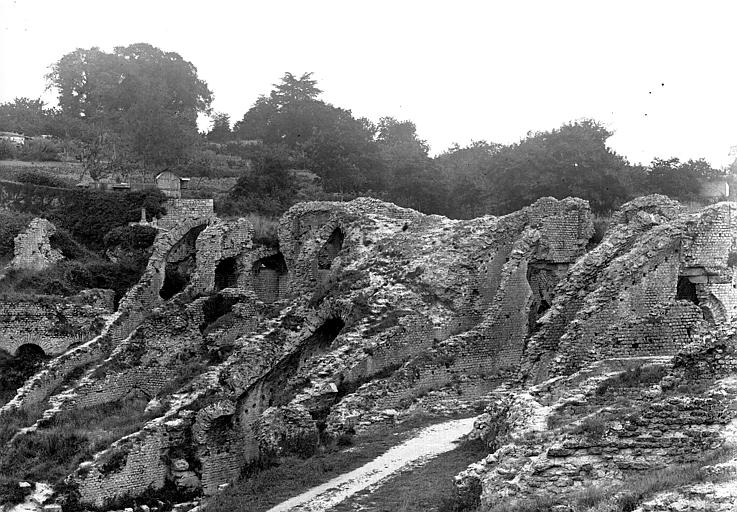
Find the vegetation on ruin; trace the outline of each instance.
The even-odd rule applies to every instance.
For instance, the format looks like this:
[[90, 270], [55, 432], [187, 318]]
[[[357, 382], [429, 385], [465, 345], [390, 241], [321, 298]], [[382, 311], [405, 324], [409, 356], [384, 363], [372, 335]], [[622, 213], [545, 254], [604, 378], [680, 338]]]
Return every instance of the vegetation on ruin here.
[[29, 350], [20, 350], [18, 354], [14, 356], [0, 349], [0, 407], [15, 396], [16, 390], [22, 386], [26, 379], [40, 369], [42, 365], [48, 358], [38, 352]]
[[585, 512], [603, 510], [610, 512], [632, 512], [645, 501], [662, 492], [675, 490], [680, 487], [706, 481], [717, 482], [732, 478], [728, 475], [717, 477], [704, 470], [704, 466], [714, 465], [732, 459], [736, 454], [733, 448], [725, 448], [706, 453], [700, 461], [689, 464], [677, 464], [662, 469], [629, 476], [623, 481], [610, 486], [586, 486], [573, 495], [562, 498], [547, 495], [529, 499], [508, 499], [489, 507], [465, 508], [459, 505], [454, 508], [448, 508], [446, 512], [554, 512], [561, 502], [571, 506], [572, 512]]
[[[151, 416], [143, 411], [148, 401], [134, 398], [86, 408], [77, 408], [60, 412], [50, 421], [35, 431], [16, 437], [7, 447], [5, 454], [0, 462], [0, 488], [11, 482], [17, 486], [17, 481], [49, 482], [57, 485], [82, 462], [91, 459], [92, 455], [105, 449], [113, 442], [128, 434], [138, 431]], [[10, 493], [0, 497], [0, 506], [18, 498], [17, 494]], [[27, 418], [21, 418], [22, 412], [14, 422], [16, 430], [20, 424], [27, 423]], [[7, 433], [0, 436], [3, 445], [12, 434], [6, 426]]]
[[34, 218], [33, 215], [15, 212], [8, 210], [0, 210], [0, 262], [9, 261], [14, 256], [14, 238], [26, 229], [30, 221]]
[[[247, 468], [238, 480], [221, 493], [215, 496], [208, 503], [205, 510], [223, 512], [248, 510], [250, 512], [263, 512], [276, 505], [313, 487], [321, 484], [339, 475], [357, 468], [381, 455], [391, 448], [412, 437], [418, 428], [428, 426], [438, 422], [447, 421], [448, 417], [435, 417], [420, 413], [416, 413], [396, 426], [373, 427], [369, 432], [350, 437], [345, 436], [321, 447], [317, 454], [309, 458], [285, 457]], [[468, 451], [463, 456], [468, 462], [472, 457]]]

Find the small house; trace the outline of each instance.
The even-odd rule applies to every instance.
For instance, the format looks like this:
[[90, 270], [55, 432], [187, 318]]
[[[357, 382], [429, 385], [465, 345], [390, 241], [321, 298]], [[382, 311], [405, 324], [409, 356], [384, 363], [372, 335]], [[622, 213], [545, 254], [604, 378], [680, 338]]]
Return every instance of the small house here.
[[158, 174], [155, 178], [157, 188], [161, 190], [165, 196], [173, 198], [181, 198], [181, 190], [187, 188], [190, 180], [189, 178], [183, 178], [171, 171], [165, 170]]

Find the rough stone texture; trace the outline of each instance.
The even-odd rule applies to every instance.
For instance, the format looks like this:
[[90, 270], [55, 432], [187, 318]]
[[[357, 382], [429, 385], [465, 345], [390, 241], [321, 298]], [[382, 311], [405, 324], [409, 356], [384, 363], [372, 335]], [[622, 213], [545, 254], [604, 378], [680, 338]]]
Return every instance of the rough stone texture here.
[[109, 290], [86, 290], [78, 295], [71, 297], [62, 297], [50, 296], [6, 299], [0, 298], [0, 349], [14, 355], [19, 347], [28, 344], [38, 346], [48, 355], [56, 355], [65, 351], [71, 346], [86, 342], [99, 334], [108, 316], [113, 313], [113, 292]]
[[[375, 408], [384, 420], [397, 416], [386, 412], [419, 386], [417, 377], [409, 383], [403, 375], [419, 371], [419, 379], [440, 387], [471, 371], [490, 374], [465, 385], [469, 398], [488, 393], [519, 368], [532, 307], [536, 313], [569, 264], [582, 254], [593, 230], [588, 205], [584, 201], [543, 199], [523, 211], [504, 217], [457, 221], [426, 215], [375, 200], [361, 199], [346, 203], [305, 203], [292, 208], [280, 222], [280, 251], [254, 245], [250, 240], [251, 228], [242, 222], [213, 222], [197, 236], [196, 243], [177, 249], [179, 260], [191, 253], [197, 264], [186, 289], [145, 321], [113, 354], [91, 382], [80, 387], [70, 404], [87, 405], [117, 398], [137, 386], [148, 396], [157, 394], [169, 360], [184, 359], [204, 341], [231, 336], [233, 351], [227, 359], [207, 370], [186, 387], [186, 396], [129, 441], [139, 450], [150, 445], [149, 436], [161, 436], [161, 457], [172, 460], [170, 453], [191, 453], [195, 460], [189, 461], [205, 493], [211, 493], [238, 475], [243, 467], [268, 452], [285, 453], [304, 450], [318, 435], [313, 413], [333, 409], [329, 419], [334, 434], [357, 424], [356, 418], [343, 419], [342, 406], [362, 381], [400, 369], [397, 389], [363, 408], [369, 418]], [[197, 332], [206, 299], [194, 299], [200, 293], [226, 294], [231, 287], [255, 295], [236, 304], [256, 314], [250, 328], [234, 339], [229, 327], [215, 337]], [[118, 496], [120, 476], [88, 473], [78, 481], [95, 498]], [[151, 466], [146, 482], [169, 478], [183, 486], [176, 469]], [[436, 345], [431, 358], [417, 357]], [[401, 367], [406, 361], [415, 361], [411, 371]], [[181, 411], [194, 410], [194, 416], [181, 417]], [[180, 433], [171, 435], [172, 420]], [[187, 473], [188, 485], [196, 481]]]
[[56, 227], [48, 220], [41, 218], [35, 218], [29, 224], [28, 228], [23, 232], [17, 235], [14, 240], [14, 257], [9, 265], [9, 269], [22, 270], [40, 271], [60, 261], [65, 257], [57, 250], [51, 248], [50, 242], [50, 238], [56, 231]]
[[[415, 408], [441, 413], [465, 411], [490, 403], [473, 436], [486, 440], [491, 454], [458, 477], [459, 493], [487, 504], [548, 494], [564, 502], [588, 484], [607, 486], [676, 463], [697, 463], [704, 452], [722, 446], [737, 410], [731, 376], [735, 369], [734, 339], [737, 229], [733, 221], [736, 205], [722, 202], [691, 214], [663, 196], [647, 196], [622, 206], [602, 242], [586, 252], [594, 229], [586, 201], [546, 198], [510, 215], [461, 221], [428, 215], [364, 197], [347, 203], [302, 203], [289, 210], [279, 222], [279, 249], [254, 244], [252, 227], [243, 220], [220, 221], [207, 216], [160, 233], [147, 273], [108, 332], [131, 311], [141, 311], [119, 340], [102, 338], [89, 347], [108, 347], [106, 358], [63, 399], [62, 407], [87, 407], [139, 392], [159, 403], [160, 415], [73, 474], [85, 501], [99, 502], [168, 482], [211, 495], [265, 455], [309, 452], [317, 435], [338, 436], [401, 420]], [[186, 277], [166, 302], [159, 296], [175, 274]], [[104, 463], [121, 452], [125, 463], [111, 469]], [[171, 387], [177, 375], [190, 375]]]

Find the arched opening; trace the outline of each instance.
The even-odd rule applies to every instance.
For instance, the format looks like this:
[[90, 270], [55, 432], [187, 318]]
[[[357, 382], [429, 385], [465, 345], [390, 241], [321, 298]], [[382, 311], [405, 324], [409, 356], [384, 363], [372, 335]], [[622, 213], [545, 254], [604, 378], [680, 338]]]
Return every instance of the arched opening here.
[[39, 346], [30, 342], [25, 344], [21, 345], [16, 349], [15, 356], [18, 358], [29, 361], [35, 361], [45, 359], [46, 355], [43, 349]]
[[333, 261], [341, 250], [343, 246], [344, 238], [344, 232], [338, 227], [336, 227], [328, 238], [328, 239], [319, 252], [317, 257], [318, 269], [323, 270], [327, 270], [331, 268]]
[[231, 287], [237, 286], [238, 280], [238, 267], [236, 257], [230, 257], [222, 260], [218, 263], [215, 269], [215, 290], [218, 291]]
[[196, 240], [200, 233], [205, 229], [206, 225], [202, 225], [194, 228], [185, 235], [172, 248], [167, 256], [164, 281], [162, 287], [159, 292], [160, 298], [167, 300], [184, 290], [189, 283], [192, 274], [196, 268]]
[[686, 300], [698, 305], [699, 301], [696, 290], [695, 284], [691, 282], [689, 278], [684, 276], [678, 278], [676, 298], [678, 300]]
[[271, 303], [284, 297], [286, 289], [288, 277], [288, 272], [286, 262], [281, 252], [275, 254], [255, 261], [252, 268], [253, 288], [258, 298], [264, 302]]

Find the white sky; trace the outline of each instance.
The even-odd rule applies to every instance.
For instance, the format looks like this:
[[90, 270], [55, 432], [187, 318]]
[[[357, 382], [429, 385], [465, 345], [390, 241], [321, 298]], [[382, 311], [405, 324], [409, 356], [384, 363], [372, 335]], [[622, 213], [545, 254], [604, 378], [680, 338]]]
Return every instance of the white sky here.
[[194, 64], [215, 95], [213, 109], [229, 113], [233, 121], [240, 119], [260, 93], [268, 93], [284, 72], [313, 72], [325, 100], [377, 121], [384, 114], [416, 122], [420, 136], [428, 140], [435, 154], [454, 143], [482, 139], [504, 143], [516, 142], [529, 131], [553, 129], [568, 121], [588, 117], [599, 120], [615, 132], [609, 145], [632, 162], [648, 162], [654, 157], [706, 158], [717, 167], [731, 163], [730, 148], [737, 145], [734, 123], [737, 113], [735, 64], [737, 3], [728, 1], [493, 1], [311, 0], [250, 1], [72, 0], [0, 0], [0, 103], [18, 96], [39, 97], [53, 102], [54, 96], [44, 92], [44, 77], [49, 65], [71, 50], [98, 46], [109, 52], [115, 46], [143, 42], [180, 54]]

